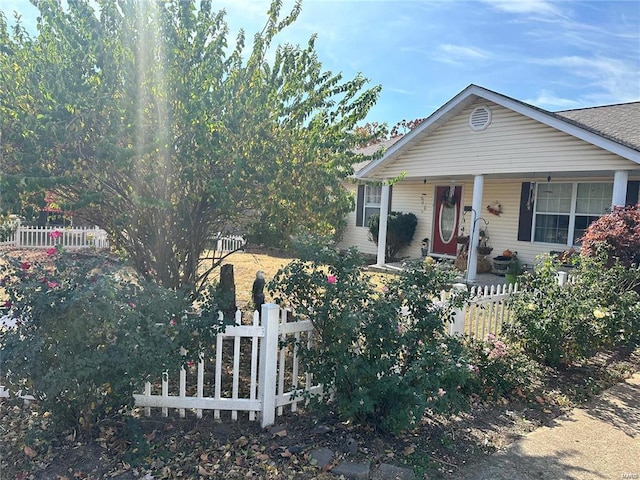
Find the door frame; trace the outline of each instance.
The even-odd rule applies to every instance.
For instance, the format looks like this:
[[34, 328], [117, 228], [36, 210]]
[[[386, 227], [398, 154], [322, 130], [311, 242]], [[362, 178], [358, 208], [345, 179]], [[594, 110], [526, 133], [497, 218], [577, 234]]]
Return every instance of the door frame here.
[[[431, 254], [455, 257], [457, 254], [457, 236], [463, 212], [463, 185], [434, 185], [434, 199], [432, 215], [432, 231]], [[450, 208], [455, 208], [455, 223], [448, 241], [444, 241], [441, 234], [441, 212], [443, 208], [449, 208], [444, 206], [445, 200], [445, 195], [449, 196], [452, 192], [455, 203]]]

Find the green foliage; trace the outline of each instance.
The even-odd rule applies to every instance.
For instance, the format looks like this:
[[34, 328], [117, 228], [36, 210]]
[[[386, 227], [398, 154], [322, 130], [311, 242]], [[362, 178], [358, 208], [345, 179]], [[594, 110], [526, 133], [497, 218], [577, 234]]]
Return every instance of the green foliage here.
[[[410, 244], [414, 236], [417, 224], [417, 218], [413, 213], [390, 212], [388, 216], [387, 225], [386, 248], [386, 257], [390, 260], [395, 260], [400, 252]], [[369, 221], [369, 237], [377, 246], [379, 235], [379, 226], [380, 220], [379, 215], [373, 215]]]
[[453, 277], [450, 271], [417, 264], [407, 266], [405, 272], [381, 289], [375, 287], [364, 271], [362, 257], [353, 249], [342, 254], [324, 240], [305, 247], [300, 254], [300, 260], [293, 261], [278, 273], [268, 287], [282, 304], [292, 308], [296, 319], [311, 319], [316, 329], [316, 341], [310, 349], [305, 345], [298, 345], [304, 362], [316, 381], [325, 385], [325, 392], [335, 392], [335, 408], [342, 418], [365, 422], [387, 431], [396, 432], [416, 424], [427, 408], [440, 412], [456, 411], [467, 405], [464, 387], [474, 374], [467, 361], [467, 353], [458, 339], [444, 335], [445, 326], [450, 319], [452, 308], [463, 300], [455, 295], [450, 303], [439, 303], [441, 289], [449, 288]]
[[474, 377], [475, 381], [470, 387], [470, 391], [479, 395], [494, 399], [511, 396], [515, 393], [519, 395], [524, 395], [540, 381], [542, 372], [538, 363], [527, 356], [520, 345], [510, 342], [504, 341], [490, 333], [486, 339], [481, 341], [473, 340], [468, 340], [466, 346], [470, 353], [469, 359], [470, 367], [478, 374]]
[[509, 274], [518, 276], [524, 273], [524, 269], [521, 262], [517, 256], [518, 255], [513, 255], [510, 259], [507, 268], [507, 273]]
[[640, 337], [637, 330], [640, 326], [639, 305], [640, 297], [634, 289], [640, 284], [640, 271], [638, 267], [627, 268], [617, 263], [606, 269], [607, 257], [602, 255], [594, 258], [583, 257], [571, 273], [572, 279], [563, 286], [559, 285], [556, 274], [559, 264], [547, 256], [533, 273], [521, 277], [521, 292], [511, 297], [510, 308], [514, 315], [514, 322], [506, 328], [506, 334], [513, 342], [521, 344], [527, 354], [537, 360], [554, 367], [568, 365], [578, 360], [588, 358], [603, 349], [621, 345], [637, 345]]
[[254, 223], [276, 229], [284, 239], [308, 231], [336, 233], [354, 201], [340, 183], [352, 173], [351, 165], [364, 159], [352, 152], [359, 139], [354, 130], [378, 98], [380, 87], [365, 89], [367, 80], [359, 75], [350, 80], [322, 68], [315, 49], [315, 36], [302, 46], [275, 44], [278, 34], [297, 19], [301, 6], [297, 2], [288, 14], [282, 12], [282, 1], [272, 1], [262, 30], [249, 38], [241, 29], [234, 42], [230, 37], [224, 11], [214, 11], [211, 1], [177, 0], [158, 2], [132, 0], [59, 2], [39, 0], [38, 35], [32, 38], [20, 24], [10, 33], [4, 16], [0, 16], [0, 114], [2, 133], [2, 192], [11, 192], [13, 204], [23, 204], [46, 189], [54, 191], [69, 210], [108, 231], [115, 248], [126, 253], [139, 274], [168, 288], [194, 290], [205, 284], [208, 272], [200, 268], [200, 255], [212, 236], [229, 228], [246, 230]]
[[19, 220], [7, 214], [2, 216], [0, 213], [0, 243], [9, 240], [16, 231], [20, 223]]
[[[124, 269], [104, 258], [75, 254], [59, 253], [53, 248], [49, 253], [56, 260], [30, 263], [5, 256], [0, 262], [0, 276], [6, 297], [3, 310], [17, 321], [17, 326], [0, 331], [0, 350], [3, 373], [9, 389], [34, 395], [42, 409], [50, 412], [57, 430], [74, 429], [84, 436], [90, 436], [97, 423], [124, 412], [133, 402], [133, 391], [140, 391], [145, 380], [156, 380], [166, 371], [176, 371], [183, 363], [197, 358], [200, 342], [205, 341], [212, 322], [200, 317], [186, 315], [187, 308], [180, 295], [139, 277], [129, 269]], [[187, 355], [180, 356], [180, 345], [188, 349]]]
[[582, 244], [581, 255], [589, 257], [595, 256], [600, 252], [606, 253], [609, 266], [617, 261], [627, 266], [640, 264], [640, 205], [624, 207], [615, 207], [611, 213], [600, 217], [590, 224], [581, 240]]

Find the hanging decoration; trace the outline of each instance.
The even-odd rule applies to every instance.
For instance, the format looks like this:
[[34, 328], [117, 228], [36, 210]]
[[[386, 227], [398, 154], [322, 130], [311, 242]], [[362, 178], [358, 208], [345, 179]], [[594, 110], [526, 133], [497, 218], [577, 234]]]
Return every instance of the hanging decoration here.
[[500, 202], [496, 201], [494, 201], [486, 207], [487, 211], [492, 214], [496, 216], [500, 216], [503, 212], [502, 206]]
[[446, 189], [444, 191], [442, 197], [442, 201], [445, 206], [449, 208], [454, 207], [457, 201], [455, 193], [455, 187], [450, 187], [452, 188]]
[[534, 182], [530, 182], [528, 199], [527, 204], [527, 210], [531, 210], [535, 202], [535, 197], [536, 183]]

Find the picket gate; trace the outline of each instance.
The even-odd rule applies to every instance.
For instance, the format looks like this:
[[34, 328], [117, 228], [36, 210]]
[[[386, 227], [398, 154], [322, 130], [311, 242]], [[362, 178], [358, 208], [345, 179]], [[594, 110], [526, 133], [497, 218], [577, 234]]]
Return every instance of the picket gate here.
[[[301, 393], [322, 394], [322, 385], [314, 385], [310, 374], [303, 374], [296, 347], [303, 341], [310, 347], [313, 340], [313, 324], [309, 321], [288, 322], [289, 312], [274, 304], [263, 304], [261, 314], [254, 312], [252, 325], [240, 325], [241, 313], [236, 313], [236, 325], [227, 326], [216, 338], [215, 359], [212, 366], [213, 372], [209, 371], [208, 361], [202, 357], [190, 370], [194, 370], [193, 374], [182, 368], [177, 379], [171, 379], [165, 374], [156, 387], [147, 381], [143, 393], [134, 395], [135, 405], [144, 408], [145, 415], [151, 415], [151, 408], [160, 408], [163, 416], [167, 416], [169, 409], [177, 409], [180, 416], [184, 417], [187, 410], [193, 410], [199, 419], [205, 410], [213, 411], [214, 418], [219, 419], [222, 411], [229, 411], [232, 420], [236, 420], [239, 412], [248, 412], [248, 420], [255, 420], [258, 415], [263, 427], [274, 423], [276, 415], [284, 414], [284, 406], [295, 412], [299, 402], [305, 402]], [[240, 392], [241, 373], [249, 371], [248, 385], [248, 390]], [[223, 387], [223, 376], [231, 376], [231, 389]], [[225, 361], [226, 350], [232, 350], [231, 362]], [[242, 343], [248, 346], [249, 354], [242, 355]], [[284, 341], [292, 336], [295, 341], [292, 346]], [[232, 349], [224, 347], [225, 341], [232, 342]], [[171, 384], [177, 391], [170, 393]]]
[[[471, 288], [469, 298], [462, 308], [455, 310], [453, 321], [449, 326], [449, 335], [464, 335], [481, 341], [489, 334], [500, 335], [503, 325], [512, 322], [512, 315], [507, 306], [507, 301], [510, 296], [518, 292], [518, 283]], [[460, 283], [456, 288], [468, 288]]]

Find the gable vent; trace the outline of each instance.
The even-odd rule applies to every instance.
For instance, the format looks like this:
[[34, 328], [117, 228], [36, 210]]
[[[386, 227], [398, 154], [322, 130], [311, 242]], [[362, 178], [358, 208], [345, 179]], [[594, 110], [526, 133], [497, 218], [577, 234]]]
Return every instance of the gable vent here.
[[471, 113], [469, 117], [469, 124], [470, 128], [474, 131], [480, 131], [484, 130], [488, 127], [491, 122], [491, 110], [486, 106], [477, 106]]

